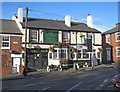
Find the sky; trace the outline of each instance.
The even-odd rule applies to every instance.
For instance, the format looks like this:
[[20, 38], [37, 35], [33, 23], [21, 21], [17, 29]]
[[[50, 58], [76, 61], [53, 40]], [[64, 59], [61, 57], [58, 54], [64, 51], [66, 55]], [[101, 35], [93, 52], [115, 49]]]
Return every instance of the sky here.
[[2, 19], [12, 19], [13, 14], [16, 14], [17, 16], [17, 9], [22, 6], [24, 14], [25, 17], [25, 8], [28, 7], [29, 11], [28, 10], [28, 15], [29, 17], [40, 18], [49, 19], [60, 20], [64, 20], [64, 19], [66, 15], [70, 15], [72, 20], [76, 20], [80, 22], [86, 23], [86, 19], [89, 12], [93, 17], [94, 21], [94, 27], [102, 32], [106, 31], [113, 28], [118, 21], [118, 2], [3, 2], [2, 5], [2, 12], [1, 11], [2, 15]]

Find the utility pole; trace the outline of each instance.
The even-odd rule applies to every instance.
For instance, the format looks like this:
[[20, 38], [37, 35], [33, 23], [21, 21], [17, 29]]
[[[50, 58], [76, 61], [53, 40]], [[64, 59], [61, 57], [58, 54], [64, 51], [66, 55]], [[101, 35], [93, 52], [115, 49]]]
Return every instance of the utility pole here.
[[92, 59], [91, 64], [92, 62], [92, 68], [94, 68], [93, 57], [93, 40], [94, 42], [93, 38], [94, 40], [93, 36], [93, 32], [91, 36], [92, 46]]
[[25, 25], [25, 47], [24, 60], [24, 70], [23, 75], [26, 76], [27, 76], [27, 27], [28, 15], [28, 7], [26, 8], [26, 12]]

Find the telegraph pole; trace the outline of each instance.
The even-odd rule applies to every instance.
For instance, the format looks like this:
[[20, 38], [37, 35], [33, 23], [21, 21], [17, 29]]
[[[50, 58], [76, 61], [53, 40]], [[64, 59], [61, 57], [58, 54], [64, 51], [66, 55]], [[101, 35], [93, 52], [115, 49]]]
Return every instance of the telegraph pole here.
[[91, 36], [92, 40], [91, 38], [92, 44], [92, 59], [91, 64], [92, 62], [92, 68], [94, 68], [93, 57], [93, 49], [94, 51], [93, 46], [93, 38], [94, 40], [93, 36], [93, 32], [92, 34], [92, 38]]
[[25, 25], [25, 47], [24, 60], [24, 70], [23, 75], [26, 76], [27, 76], [27, 27], [28, 15], [28, 7], [26, 8], [26, 12]]

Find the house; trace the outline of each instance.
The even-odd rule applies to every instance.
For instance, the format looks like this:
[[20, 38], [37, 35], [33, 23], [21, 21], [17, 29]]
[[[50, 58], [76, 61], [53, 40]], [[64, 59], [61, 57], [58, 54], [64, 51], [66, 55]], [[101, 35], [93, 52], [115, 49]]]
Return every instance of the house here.
[[2, 75], [5, 76], [3, 75], [8, 75], [16, 73], [20, 73], [20, 68], [19, 68], [21, 64], [21, 60], [22, 56], [21, 52], [22, 50], [21, 51], [22, 43], [22, 34], [18, 26], [14, 20], [1, 19], [0, 22], [1, 24], [2, 22], [2, 29], [0, 31], [0, 47], [1, 51], [0, 54], [1, 58], [0, 56], [1, 59], [0, 66], [2, 70]]
[[120, 23], [118, 23], [115, 25], [117, 26], [103, 33], [102, 34], [102, 41], [103, 47], [102, 45], [103, 51], [103, 55], [102, 53], [103, 57], [102, 55], [103, 59], [103, 61], [102, 59], [103, 63], [108, 63], [115, 62], [115, 63], [120, 61], [120, 31], [119, 33], [120, 27]]
[[[61, 61], [62, 60], [66, 60], [69, 62], [74, 61], [72, 60], [83, 61], [90, 61], [91, 59], [91, 55], [94, 54], [96, 60], [100, 63], [101, 63], [101, 51], [100, 51], [102, 47], [101, 44], [101, 32], [98, 30], [94, 28], [92, 28], [91, 21], [92, 23], [92, 18], [90, 14], [88, 16], [88, 26], [87, 24], [74, 21], [71, 21], [71, 19], [69, 15], [65, 16], [65, 20], [54, 20], [50, 19], [32, 18], [28, 17], [27, 28], [27, 67], [31, 68], [36, 69], [46, 68], [47, 66], [52, 64], [59, 65]], [[23, 10], [24, 9], [20, 8], [18, 10], [18, 16], [14, 15], [13, 15], [12, 19], [15, 20], [21, 31], [24, 35], [22, 37], [22, 46], [24, 49], [25, 45], [25, 17], [23, 17]], [[24, 50], [22, 52], [24, 55]]]

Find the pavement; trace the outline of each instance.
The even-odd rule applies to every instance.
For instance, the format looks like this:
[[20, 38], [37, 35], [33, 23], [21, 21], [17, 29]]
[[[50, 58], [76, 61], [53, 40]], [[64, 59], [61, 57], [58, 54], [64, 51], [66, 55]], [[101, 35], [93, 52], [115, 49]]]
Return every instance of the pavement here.
[[[20, 79], [24, 79], [30, 77], [35, 77], [36, 76], [43, 77], [49, 74], [52, 74], [53, 72], [57, 72], [56, 71], [52, 71], [52, 73], [51, 72], [47, 72], [46, 69], [40, 69], [37, 71], [28, 73], [28, 75], [26, 76], [20, 75], [18, 74], [6, 76], [2, 76], [2, 78], [0, 78], [0, 80], [11, 80]], [[113, 63], [111, 64], [106, 64], [108, 65], [104, 64], [99, 65], [92, 67], [94, 68], [90, 67], [85, 68], [81, 68], [77, 71], [89, 71], [96, 70], [100, 68], [109, 68], [107, 67], [112, 68], [114, 67], [118, 64]], [[65, 72], [70, 72], [68, 73], [72, 72], [76, 72], [75, 71], [73, 68], [69, 68], [69, 69], [62, 71]]]

